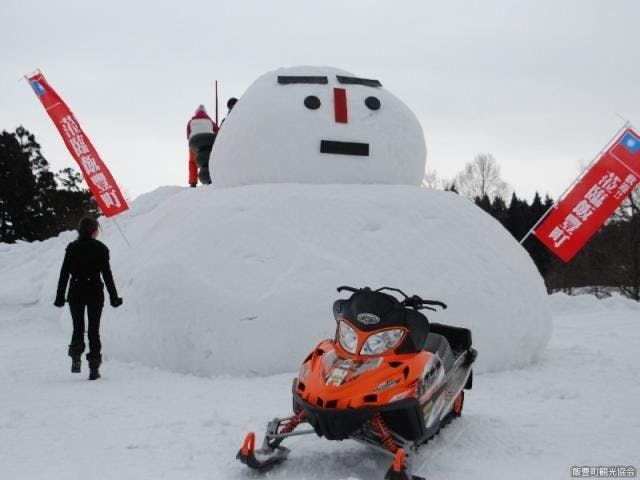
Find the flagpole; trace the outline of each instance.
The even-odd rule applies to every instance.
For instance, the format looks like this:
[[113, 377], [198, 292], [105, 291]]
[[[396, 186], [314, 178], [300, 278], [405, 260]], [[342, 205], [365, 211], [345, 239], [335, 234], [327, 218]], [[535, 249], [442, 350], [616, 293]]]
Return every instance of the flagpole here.
[[215, 80], [215, 122], [219, 127], [218, 118], [218, 82], [219, 81]]
[[112, 219], [118, 230], [129, 247], [130, 248], [131, 248], [131, 244], [130, 243], [120, 226], [115, 217], [110, 218]]
[[616, 132], [613, 136], [607, 143], [590, 162], [587, 166], [582, 169], [582, 170], [574, 180], [562, 193], [554, 203], [538, 220], [534, 225], [519, 242], [521, 246], [526, 239], [530, 236], [543, 220], [546, 218], [550, 211], [557, 207], [558, 204], [566, 194], [569, 191], [581, 180], [584, 175], [591, 167], [602, 155], [610, 146], [613, 141], [626, 129], [630, 127], [631, 123], [626, 119], [625, 122]]
[[626, 118], [621, 115], [620, 113], [616, 112], [615, 111], [615, 115], [621, 119], [624, 122], [630, 125], [631, 127], [631, 122]]

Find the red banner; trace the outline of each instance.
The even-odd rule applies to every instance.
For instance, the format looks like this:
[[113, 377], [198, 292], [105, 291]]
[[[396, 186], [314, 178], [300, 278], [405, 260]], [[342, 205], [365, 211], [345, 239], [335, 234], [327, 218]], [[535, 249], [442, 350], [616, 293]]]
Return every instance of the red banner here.
[[84, 133], [73, 114], [65, 103], [51, 87], [42, 74], [39, 73], [28, 78], [30, 83], [62, 137], [66, 146], [78, 164], [91, 191], [99, 207], [106, 217], [111, 217], [127, 210], [128, 206], [121, 192], [108, 169], [101, 159], [88, 138]]
[[595, 233], [631, 192], [640, 180], [640, 136], [631, 129], [627, 129], [615, 140], [613, 144], [593, 165], [590, 169], [561, 201], [538, 228], [534, 232], [540, 241], [565, 262], [570, 261]]

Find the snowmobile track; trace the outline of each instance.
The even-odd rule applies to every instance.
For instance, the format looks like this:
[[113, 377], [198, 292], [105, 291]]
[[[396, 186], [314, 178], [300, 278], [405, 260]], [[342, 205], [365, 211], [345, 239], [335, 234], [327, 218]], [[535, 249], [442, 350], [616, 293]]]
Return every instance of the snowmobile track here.
[[460, 417], [462, 415], [455, 415], [452, 410], [445, 418], [443, 418], [437, 431], [430, 437], [425, 440], [416, 447], [416, 453], [419, 448], [426, 444], [437, 436], [438, 436], [441, 430], [446, 427], [455, 419]]

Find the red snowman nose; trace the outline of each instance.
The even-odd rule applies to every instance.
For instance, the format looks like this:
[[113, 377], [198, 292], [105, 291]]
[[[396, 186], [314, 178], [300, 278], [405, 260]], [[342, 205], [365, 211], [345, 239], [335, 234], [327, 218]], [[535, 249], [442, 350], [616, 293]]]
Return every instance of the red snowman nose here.
[[334, 99], [335, 121], [338, 123], [347, 123], [348, 121], [347, 105], [346, 96], [346, 89], [342, 88], [334, 88]]

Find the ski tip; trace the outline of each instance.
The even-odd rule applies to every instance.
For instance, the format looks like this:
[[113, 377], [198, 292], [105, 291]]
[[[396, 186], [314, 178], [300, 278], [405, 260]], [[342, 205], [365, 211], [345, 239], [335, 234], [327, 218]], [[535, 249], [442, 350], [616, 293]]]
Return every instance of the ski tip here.
[[245, 437], [243, 445], [241, 449], [242, 455], [249, 456], [254, 454], [255, 446], [255, 432], [249, 432]]
[[405, 459], [405, 453], [403, 448], [399, 448], [396, 452], [394, 459], [393, 465], [392, 466], [392, 470], [397, 473], [401, 473], [404, 469]]

